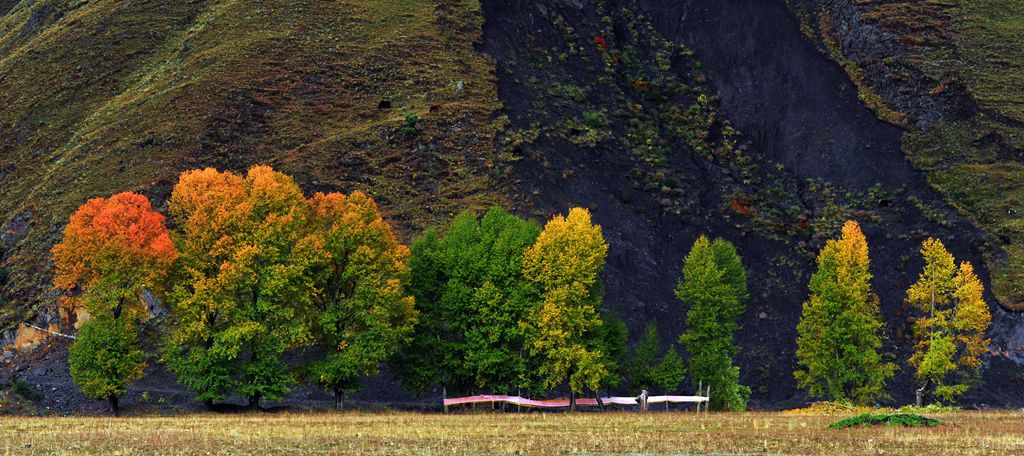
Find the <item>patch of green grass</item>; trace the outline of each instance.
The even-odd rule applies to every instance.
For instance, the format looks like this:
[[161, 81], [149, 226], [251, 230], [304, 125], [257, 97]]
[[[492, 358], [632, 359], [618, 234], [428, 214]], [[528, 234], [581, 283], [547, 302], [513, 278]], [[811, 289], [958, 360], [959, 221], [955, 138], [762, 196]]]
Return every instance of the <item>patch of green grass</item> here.
[[899, 413], [897, 414], [864, 414], [840, 420], [833, 423], [828, 426], [831, 429], [842, 429], [854, 427], [893, 426], [913, 427], [930, 426], [937, 426], [941, 424], [938, 420], [929, 418], [916, 414]]
[[959, 0], [960, 22], [960, 35], [965, 39], [960, 49], [963, 54], [963, 65], [959, 68], [963, 73], [963, 79], [973, 97], [983, 109], [991, 109], [1018, 122], [1024, 122], [1024, 33], [1024, 2], [1017, 0]]

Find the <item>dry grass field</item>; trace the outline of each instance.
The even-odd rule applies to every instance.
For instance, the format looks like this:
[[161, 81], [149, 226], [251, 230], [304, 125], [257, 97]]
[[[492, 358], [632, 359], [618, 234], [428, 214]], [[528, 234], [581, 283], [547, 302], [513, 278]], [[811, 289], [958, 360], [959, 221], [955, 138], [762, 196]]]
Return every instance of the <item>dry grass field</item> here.
[[547, 413], [513, 414], [486, 413], [424, 414], [392, 412], [375, 413], [269, 414], [217, 415], [208, 414], [168, 417], [143, 417], [120, 419], [85, 417], [0, 417], [0, 451], [4, 454], [464, 454], [553, 454], [572, 453], [595, 454], [851, 454], [855, 455], [946, 454], [997, 455], [1024, 454], [1024, 412], [989, 412], [929, 413], [944, 424], [934, 428], [892, 428], [829, 430], [826, 426], [842, 416], [767, 413], [713, 414], [699, 417], [692, 413]]

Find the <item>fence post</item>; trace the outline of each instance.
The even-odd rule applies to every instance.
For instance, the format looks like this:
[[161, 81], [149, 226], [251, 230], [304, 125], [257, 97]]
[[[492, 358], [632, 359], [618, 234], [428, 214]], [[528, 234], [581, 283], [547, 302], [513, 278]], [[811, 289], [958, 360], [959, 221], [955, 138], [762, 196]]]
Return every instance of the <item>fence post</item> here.
[[444, 413], [447, 414], [448, 412], [448, 406], [446, 402], [447, 397], [446, 392], [446, 385], [442, 385], [442, 389], [443, 405]]
[[[699, 383], [697, 391], [697, 395], [700, 396], [703, 391], [703, 387], [702, 380], [699, 380]], [[697, 405], [696, 409], [697, 413], [699, 413], [701, 409], [701, 403], [699, 400], [696, 405]]]
[[707, 387], [707, 391], [706, 395], [707, 399], [707, 402], [705, 406], [705, 415], [707, 415], [709, 410], [710, 400], [710, 390], [711, 388], [710, 383]]

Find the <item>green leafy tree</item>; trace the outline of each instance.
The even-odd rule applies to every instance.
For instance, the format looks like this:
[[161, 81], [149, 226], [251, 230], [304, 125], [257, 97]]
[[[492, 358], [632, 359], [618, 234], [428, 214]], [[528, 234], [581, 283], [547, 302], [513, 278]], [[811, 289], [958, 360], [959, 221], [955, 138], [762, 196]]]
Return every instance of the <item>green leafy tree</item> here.
[[627, 377], [631, 360], [628, 341], [629, 333], [625, 322], [620, 318], [611, 314], [603, 316], [603, 324], [594, 330], [595, 343], [593, 349], [598, 350], [605, 354], [604, 362], [608, 373], [601, 385], [606, 391], [607, 395], [611, 397], [611, 390], [622, 386]]
[[883, 327], [880, 315], [877, 296], [871, 290], [867, 241], [856, 222], [848, 220], [842, 229], [841, 237], [827, 242], [817, 258], [818, 270], [810, 280], [811, 297], [804, 303], [802, 317], [798, 324], [797, 357], [799, 369], [794, 373], [798, 384], [812, 395], [866, 404], [885, 397], [884, 386], [887, 379], [894, 375], [895, 365], [883, 361], [879, 352], [882, 345], [881, 331]]
[[209, 405], [230, 395], [246, 397], [251, 408], [259, 407], [260, 399], [280, 399], [289, 391], [296, 378], [281, 358], [287, 349], [308, 345], [311, 341], [309, 326], [304, 317], [311, 313], [314, 298], [318, 295], [315, 268], [327, 254], [320, 239], [307, 237], [310, 209], [307, 200], [291, 178], [264, 166], [251, 168], [245, 177], [209, 169], [185, 172], [173, 190], [169, 203], [170, 212], [181, 232], [177, 238], [181, 269], [170, 296], [175, 321], [165, 357], [171, 370], [177, 374], [179, 382], [197, 392], [197, 398]]
[[745, 410], [750, 393], [749, 387], [739, 384], [739, 368], [733, 365], [733, 359], [740, 350], [734, 343], [734, 334], [739, 328], [738, 320], [745, 311], [748, 296], [745, 271], [740, 258], [733, 245], [723, 239], [710, 240], [702, 235], [694, 244], [684, 262], [683, 277], [676, 290], [676, 296], [690, 307], [686, 317], [686, 331], [680, 338], [690, 355], [690, 371], [695, 387], [700, 383], [712, 386], [715, 390], [710, 405], [713, 409]]
[[357, 390], [361, 377], [378, 373], [380, 363], [395, 352], [401, 344], [408, 341], [416, 321], [413, 299], [404, 292], [403, 283], [408, 271], [406, 263], [410, 250], [398, 242], [390, 226], [382, 219], [374, 200], [358, 191], [347, 196], [338, 193], [316, 194], [310, 202], [312, 207], [307, 241], [316, 243], [323, 252], [313, 270], [319, 292], [313, 298], [313, 331], [325, 357], [313, 362], [310, 369], [311, 377], [325, 389], [334, 393], [337, 408], [344, 392]]
[[549, 221], [533, 246], [526, 250], [523, 259], [524, 274], [532, 284], [539, 299], [534, 306], [528, 318], [519, 323], [526, 331], [530, 353], [540, 359], [538, 371], [543, 388], [553, 388], [568, 380], [570, 391], [570, 409], [575, 409], [575, 396], [587, 389], [597, 391], [608, 373], [602, 352], [587, 346], [590, 332], [602, 324], [599, 313], [602, 303], [602, 284], [600, 279], [608, 249], [600, 227], [591, 223], [590, 213], [584, 209], [574, 207], [566, 218], [560, 215]]
[[661, 351], [661, 342], [656, 325], [652, 323], [647, 325], [644, 333], [640, 340], [635, 347], [631, 365], [631, 386], [635, 389], [652, 389], [656, 382], [656, 372], [659, 362], [658, 358]]
[[413, 342], [400, 352], [393, 363], [406, 388], [416, 393], [436, 383], [456, 390], [477, 389], [499, 392], [509, 392], [532, 386], [532, 371], [522, 328], [518, 323], [532, 307], [531, 289], [523, 274], [522, 259], [525, 249], [534, 243], [540, 231], [537, 225], [514, 216], [499, 208], [492, 208], [481, 218], [468, 211], [460, 214], [442, 237], [430, 230], [414, 242], [411, 266], [411, 290], [416, 298], [421, 317]]
[[116, 319], [105, 316], [88, 320], [80, 327], [76, 341], [69, 349], [69, 361], [72, 378], [86, 396], [94, 398], [101, 398], [109, 400], [114, 415], [119, 416], [119, 399], [126, 391], [130, 384], [143, 377], [145, 365], [145, 353], [140, 349], [137, 332], [128, 319]]
[[676, 348], [673, 344], [666, 352], [661, 361], [655, 369], [653, 385], [667, 393], [669, 393], [678, 388], [681, 383], [685, 380], [687, 371], [683, 360]]
[[988, 307], [983, 298], [984, 287], [975, 274], [971, 263], [965, 262], [956, 267], [954, 258], [939, 240], [929, 238], [924, 242], [921, 251], [925, 264], [919, 279], [908, 291], [907, 301], [917, 309], [919, 316], [914, 325], [914, 332], [916, 340], [915, 351], [909, 362], [916, 370], [919, 387], [916, 391], [916, 403], [921, 406], [925, 396], [930, 393], [942, 400], [951, 402], [968, 390], [970, 380], [977, 377], [977, 369], [981, 362], [980, 356], [987, 350], [989, 340], [985, 338], [991, 319]]
[[464, 315], [450, 313], [443, 307], [441, 298], [447, 281], [444, 270], [445, 266], [440, 235], [436, 230], [430, 229], [413, 241], [411, 248], [409, 285], [408, 290], [414, 297], [419, 317], [413, 331], [412, 340], [404, 346], [389, 360], [389, 364], [396, 375], [401, 381], [404, 389], [414, 394], [419, 394], [436, 385], [458, 388], [471, 383], [461, 365], [462, 352], [459, 340], [455, 339], [456, 331], [452, 329], [451, 320]]

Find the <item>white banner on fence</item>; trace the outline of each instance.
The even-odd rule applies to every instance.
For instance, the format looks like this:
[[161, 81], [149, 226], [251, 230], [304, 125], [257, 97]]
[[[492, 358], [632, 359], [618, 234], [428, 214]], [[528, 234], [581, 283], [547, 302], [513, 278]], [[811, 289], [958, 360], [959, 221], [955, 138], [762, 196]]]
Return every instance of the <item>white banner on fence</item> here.
[[[444, 399], [444, 406], [479, 403], [506, 403], [514, 405], [533, 407], [568, 407], [570, 403], [569, 399], [564, 398], [551, 400], [537, 400], [529, 399], [518, 396], [496, 395], [479, 395]], [[647, 404], [668, 402], [673, 403], [703, 403], [709, 401], [707, 396], [679, 396], [667, 395], [665, 396], [650, 396], [647, 400]], [[628, 405], [638, 405], [637, 399], [633, 397], [605, 397], [600, 399], [603, 404]], [[575, 404], [581, 406], [598, 406], [598, 401], [593, 398], [578, 398]]]

